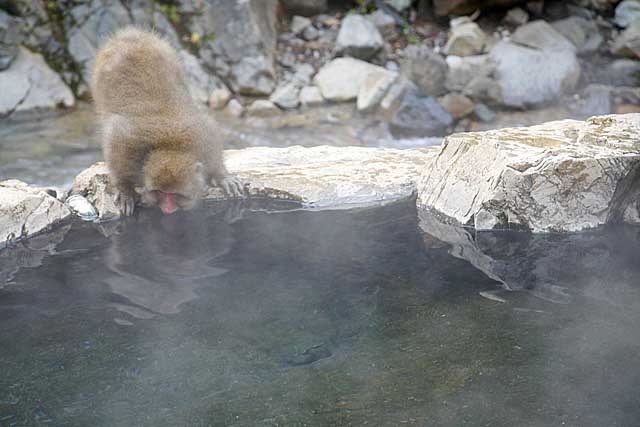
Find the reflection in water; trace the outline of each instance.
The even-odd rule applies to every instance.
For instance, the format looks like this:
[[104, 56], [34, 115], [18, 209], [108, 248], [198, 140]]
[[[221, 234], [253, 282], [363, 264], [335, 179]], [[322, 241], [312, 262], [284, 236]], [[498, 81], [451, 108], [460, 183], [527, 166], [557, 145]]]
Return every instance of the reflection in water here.
[[[216, 209], [182, 212], [169, 216], [163, 216], [156, 210], [143, 211], [139, 217], [126, 222], [113, 237], [106, 261], [108, 267], [114, 274], [105, 279], [112, 292], [124, 298], [128, 304], [120, 303], [115, 305], [118, 309], [136, 317], [149, 318], [156, 314], [166, 314], [177, 313], [180, 305], [196, 298], [195, 290], [199, 281], [212, 279], [228, 271], [215, 265], [217, 259], [227, 254], [233, 243], [231, 228], [224, 216]], [[229, 210], [236, 209], [237, 205], [230, 205]]]
[[[407, 425], [577, 426], [636, 425], [640, 417], [640, 370], [637, 366], [640, 316], [640, 239], [637, 229], [624, 227], [573, 235], [553, 236], [501, 233], [470, 233], [418, 217], [410, 202], [379, 208], [329, 212], [258, 213], [220, 203], [180, 216], [163, 217], [153, 212], [113, 225], [75, 224], [58, 245], [35, 263], [0, 274], [11, 282], [0, 290], [0, 423], [21, 425], [146, 426]], [[505, 303], [487, 300], [478, 293], [496, 291]], [[0, 254], [9, 257], [18, 250], [16, 246]]]

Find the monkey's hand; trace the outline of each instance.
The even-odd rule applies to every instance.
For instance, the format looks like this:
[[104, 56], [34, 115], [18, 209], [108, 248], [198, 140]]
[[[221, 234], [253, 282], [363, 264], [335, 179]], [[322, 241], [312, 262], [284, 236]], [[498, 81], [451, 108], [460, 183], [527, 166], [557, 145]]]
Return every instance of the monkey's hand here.
[[120, 207], [121, 213], [125, 216], [129, 216], [133, 215], [135, 208], [135, 201], [136, 203], [135, 193], [130, 191], [125, 191], [119, 190], [116, 198], [116, 202]]
[[243, 198], [246, 197], [246, 194], [243, 182], [238, 178], [232, 175], [227, 175], [219, 179], [212, 179], [212, 185], [221, 187], [226, 194], [233, 197]]

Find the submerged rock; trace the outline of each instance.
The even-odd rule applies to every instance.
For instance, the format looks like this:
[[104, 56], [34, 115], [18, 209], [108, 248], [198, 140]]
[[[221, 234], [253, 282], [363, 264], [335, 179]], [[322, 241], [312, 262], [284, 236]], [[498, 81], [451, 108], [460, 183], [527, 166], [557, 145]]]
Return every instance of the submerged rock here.
[[32, 53], [24, 48], [20, 48], [16, 58], [7, 70], [0, 72], [0, 117], [19, 111], [25, 111], [37, 108], [55, 108], [59, 106], [70, 107], [75, 104], [75, 99], [71, 91], [62, 80], [46, 63], [41, 55]]
[[640, 188], [636, 179], [640, 174], [640, 153], [637, 136], [640, 132], [640, 113], [627, 115], [594, 117], [584, 122], [569, 120], [553, 122], [527, 128], [514, 128], [475, 133], [457, 134], [446, 137], [441, 151], [432, 165], [425, 171], [418, 189], [418, 203], [420, 207], [433, 209], [466, 225], [474, 225], [477, 229], [519, 227], [538, 232], [561, 231], [576, 231], [623, 219], [634, 222]]
[[69, 217], [72, 213], [65, 205], [45, 189], [32, 187], [25, 183], [17, 180], [0, 181], [0, 247], [35, 234], [45, 230]]

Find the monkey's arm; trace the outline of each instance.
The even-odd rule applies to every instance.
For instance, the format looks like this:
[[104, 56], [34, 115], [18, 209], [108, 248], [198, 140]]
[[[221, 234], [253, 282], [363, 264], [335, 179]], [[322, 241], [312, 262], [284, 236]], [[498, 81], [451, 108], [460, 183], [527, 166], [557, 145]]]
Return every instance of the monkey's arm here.
[[124, 215], [129, 216], [134, 213], [136, 199], [135, 186], [139, 185], [145, 153], [141, 149], [141, 145], [131, 137], [131, 131], [121, 118], [115, 117], [110, 120], [105, 120], [105, 126], [103, 130], [103, 143], [105, 159], [109, 168], [110, 174], [118, 193], [116, 198]]
[[245, 192], [244, 185], [240, 179], [229, 173], [224, 164], [223, 147], [223, 140], [219, 137], [213, 137], [213, 135], [220, 134], [212, 126], [214, 125], [209, 121], [209, 131], [202, 145], [204, 150], [203, 158], [205, 159], [205, 170], [208, 179], [212, 185], [221, 187], [227, 194], [236, 197], [245, 197]]

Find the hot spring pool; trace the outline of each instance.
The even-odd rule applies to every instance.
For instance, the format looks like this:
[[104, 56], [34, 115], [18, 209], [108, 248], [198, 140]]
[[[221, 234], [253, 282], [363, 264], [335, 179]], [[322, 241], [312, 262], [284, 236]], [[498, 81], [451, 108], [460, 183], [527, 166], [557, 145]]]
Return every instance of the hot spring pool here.
[[[477, 426], [636, 426], [640, 421], [640, 228], [609, 228], [586, 234], [537, 236], [521, 233], [486, 233], [471, 235], [478, 252], [471, 254], [423, 231], [411, 201], [377, 208], [324, 212], [247, 210], [232, 204], [215, 204], [188, 214], [164, 217], [149, 211], [124, 222], [97, 225], [78, 222], [0, 251], [0, 426], [62, 425], [67, 426]], [[509, 292], [495, 279], [507, 277]], [[487, 291], [501, 302], [480, 296]], [[476, 266], [493, 269], [489, 275]]]

